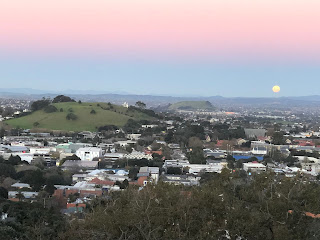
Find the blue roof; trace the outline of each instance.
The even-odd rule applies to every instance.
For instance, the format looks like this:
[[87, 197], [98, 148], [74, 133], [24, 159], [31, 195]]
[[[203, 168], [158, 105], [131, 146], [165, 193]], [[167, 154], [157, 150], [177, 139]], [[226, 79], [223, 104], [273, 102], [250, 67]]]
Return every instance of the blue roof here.
[[245, 159], [249, 159], [253, 157], [257, 158], [260, 162], [261, 160], [262, 162], [263, 158], [262, 156], [253, 156], [249, 155], [251, 156], [245, 155], [233, 155], [233, 156], [236, 160]]

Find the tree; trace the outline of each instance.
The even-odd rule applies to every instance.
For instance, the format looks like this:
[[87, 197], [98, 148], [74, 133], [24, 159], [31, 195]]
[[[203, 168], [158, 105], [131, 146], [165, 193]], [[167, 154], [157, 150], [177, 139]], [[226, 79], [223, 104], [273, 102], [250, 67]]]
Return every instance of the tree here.
[[51, 195], [53, 195], [54, 191], [55, 193], [56, 188], [53, 183], [50, 183], [46, 185], [44, 189], [45, 191]]
[[39, 191], [44, 184], [45, 182], [45, 180], [43, 172], [40, 170], [27, 170], [25, 174], [22, 179], [23, 182], [30, 184], [30, 185], [34, 191]]
[[32, 111], [36, 111], [38, 110], [43, 109], [49, 105], [50, 103], [51, 105], [51, 100], [49, 99], [43, 98], [40, 100], [36, 101], [31, 104], [31, 109]]
[[8, 199], [8, 190], [6, 188], [2, 187], [0, 187], [0, 199]]
[[188, 147], [191, 148], [203, 148], [203, 142], [197, 137], [190, 137], [188, 143]]
[[59, 110], [53, 105], [49, 105], [45, 107], [44, 110], [46, 113], [51, 113], [56, 112]]
[[34, 122], [33, 125], [34, 127], [38, 127], [40, 124], [39, 122]]
[[137, 175], [139, 172], [139, 168], [137, 167], [131, 167], [129, 171], [129, 175], [128, 175], [130, 179], [134, 181], [135, 180], [137, 180]]
[[188, 159], [190, 163], [195, 164], [205, 164], [206, 160], [204, 156], [203, 151], [201, 148], [193, 148], [192, 151], [187, 154]]
[[0, 176], [5, 177], [9, 177], [15, 179], [16, 175], [16, 173], [15, 168], [11, 165], [3, 163], [0, 163]]
[[128, 133], [132, 133], [137, 132], [140, 127], [141, 127], [141, 124], [140, 124], [136, 121], [130, 118], [127, 122], [123, 128], [125, 132], [126, 131]]
[[80, 104], [82, 104], [82, 101], [80, 100], [77, 102]]
[[137, 101], [135, 104], [135, 106], [141, 109], [145, 109], [146, 108], [146, 104], [141, 101]]
[[278, 131], [274, 132], [274, 133], [272, 137], [272, 140], [273, 144], [278, 145], [283, 145], [285, 144], [285, 140], [283, 132]]
[[18, 200], [21, 201], [25, 198], [21, 191], [18, 191], [17, 195], [16, 193], [16, 198], [20, 199]]
[[61, 95], [59, 95], [55, 97], [52, 102], [54, 103], [67, 102], [75, 102], [75, 100], [67, 96]]
[[20, 156], [16, 155], [14, 156], [11, 154], [8, 160], [8, 163], [12, 165], [17, 165], [21, 163], [21, 159]]
[[133, 146], [127, 145], [125, 149], [126, 149], [127, 152], [132, 153], [133, 150], [132, 147]]
[[5, 135], [5, 129], [2, 127], [1, 126], [0, 133], [0, 138], [3, 138]]
[[71, 120], [74, 121], [78, 119], [77, 115], [75, 115], [75, 114], [71, 112], [67, 114], [66, 118], [67, 120]]
[[168, 167], [167, 172], [167, 174], [180, 175], [182, 174], [182, 169], [177, 167]]

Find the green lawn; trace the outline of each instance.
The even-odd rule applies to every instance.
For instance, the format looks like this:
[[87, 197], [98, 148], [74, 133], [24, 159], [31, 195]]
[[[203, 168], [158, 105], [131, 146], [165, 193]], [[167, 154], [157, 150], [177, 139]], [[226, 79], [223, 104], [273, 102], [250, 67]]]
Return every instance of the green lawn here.
[[169, 108], [169, 110], [189, 109], [190, 110], [213, 110], [214, 108], [210, 102], [206, 101], [182, 101], [184, 102], [179, 102], [172, 104]]
[[[13, 119], [6, 121], [7, 124], [13, 127], [19, 127], [25, 129], [30, 129], [34, 128], [34, 123], [37, 122], [40, 124], [36, 127], [38, 128], [51, 130], [74, 131], [82, 131], [86, 130], [91, 131], [95, 131], [99, 127], [105, 125], [115, 125], [121, 127], [125, 125], [129, 118], [136, 120], [149, 119], [151, 118], [147, 115], [138, 111], [128, 112], [128, 109], [121, 106], [112, 105], [113, 109], [107, 110], [101, 108], [111, 108], [107, 103], [85, 103], [80, 104], [76, 102], [69, 103], [57, 103], [53, 104], [58, 110], [58, 112], [51, 113], [47, 113], [42, 110], [37, 111], [27, 116]], [[73, 121], [65, 118], [70, 111], [70, 107], [75, 115], [77, 115], [78, 119]], [[97, 114], [89, 114], [93, 109]], [[62, 107], [63, 112], [59, 112]]]

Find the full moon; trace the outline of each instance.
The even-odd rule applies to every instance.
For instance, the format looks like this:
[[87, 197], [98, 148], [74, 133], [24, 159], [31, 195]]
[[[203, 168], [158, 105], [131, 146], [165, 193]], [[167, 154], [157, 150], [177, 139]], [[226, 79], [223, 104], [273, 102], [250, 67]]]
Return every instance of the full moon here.
[[277, 93], [280, 92], [280, 87], [276, 85], [277, 86], [275, 86], [272, 88], [273, 92]]

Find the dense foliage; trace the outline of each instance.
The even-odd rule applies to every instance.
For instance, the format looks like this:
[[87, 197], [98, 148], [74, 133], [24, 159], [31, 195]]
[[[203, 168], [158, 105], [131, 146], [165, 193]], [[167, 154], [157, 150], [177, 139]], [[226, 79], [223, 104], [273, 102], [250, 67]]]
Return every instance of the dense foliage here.
[[75, 100], [67, 96], [61, 95], [59, 95], [55, 97], [52, 101], [52, 103], [56, 103], [67, 102], [75, 102]]
[[43, 109], [48, 106], [51, 102], [51, 100], [49, 99], [43, 98], [43, 99], [36, 101], [34, 101], [31, 105], [31, 109], [32, 111], [36, 111], [42, 109]]
[[226, 170], [219, 174], [207, 174], [206, 180], [201, 187], [195, 187], [188, 189], [161, 183], [155, 186], [150, 185], [139, 191], [130, 187], [126, 191], [112, 195], [112, 198], [101, 200], [94, 206], [93, 212], [86, 217], [85, 221], [72, 223], [71, 228], [63, 235], [64, 239], [210, 239], [291, 239], [320, 239], [320, 220], [305, 215], [308, 211], [316, 214], [320, 212], [320, 186], [316, 183], [307, 183], [301, 178], [279, 178], [270, 173], [260, 174], [249, 178], [241, 172], [236, 172], [232, 174]]
[[6, 213], [10, 216], [10, 220], [5, 222], [0, 220], [0, 239], [24, 239], [22, 240], [44, 239], [49, 240], [58, 238], [58, 234], [63, 231], [66, 227], [65, 220], [61, 214], [57, 210], [52, 207], [45, 208], [42, 204], [38, 203], [18, 202], [17, 203], [5, 201], [0, 201], [0, 209], [2, 213]]

